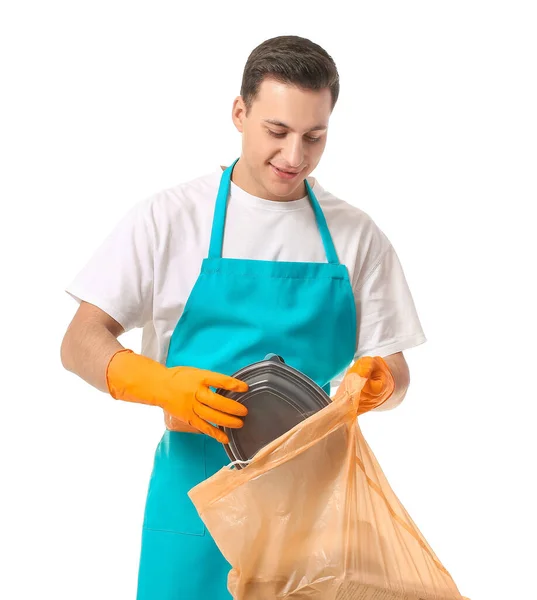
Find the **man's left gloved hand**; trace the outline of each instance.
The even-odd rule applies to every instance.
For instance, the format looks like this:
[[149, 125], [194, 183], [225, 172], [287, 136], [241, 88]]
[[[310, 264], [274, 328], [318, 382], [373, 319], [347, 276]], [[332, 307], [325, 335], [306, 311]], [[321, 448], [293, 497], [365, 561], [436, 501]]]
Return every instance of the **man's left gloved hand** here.
[[361, 377], [368, 379], [360, 394], [358, 414], [362, 414], [376, 408], [388, 400], [393, 393], [395, 388], [395, 383], [394, 378], [386, 361], [380, 356], [365, 356], [358, 359], [347, 371], [346, 376], [353, 372]]

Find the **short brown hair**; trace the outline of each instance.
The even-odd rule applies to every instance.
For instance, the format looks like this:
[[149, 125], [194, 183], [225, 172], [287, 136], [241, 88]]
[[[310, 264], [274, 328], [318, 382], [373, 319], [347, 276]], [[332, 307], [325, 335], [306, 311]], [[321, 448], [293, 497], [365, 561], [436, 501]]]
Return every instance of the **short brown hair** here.
[[291, 84], [303, 89], [316, 90], [329, 88], [332, 96], [332, 111], [336, 103], [339, 95], [339, 76], [335, 63], [332, 58], [322, 47], [306, 38], [295, 36], [280, 36], [266, 40], [254, 49], [249, 56], [244, 69], [240, 93], [246, 106], [247, 115], [258, 93], [260, 85], [265, 78], [271, 78], [281, 82]]

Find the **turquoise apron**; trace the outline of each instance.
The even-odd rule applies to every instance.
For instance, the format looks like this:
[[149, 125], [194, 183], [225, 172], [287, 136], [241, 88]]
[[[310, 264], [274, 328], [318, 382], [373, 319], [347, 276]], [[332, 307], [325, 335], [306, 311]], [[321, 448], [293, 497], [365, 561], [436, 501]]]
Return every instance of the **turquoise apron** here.
[[[201, 271], [171, 338], [165, 366], [190, 366], [230, 375], [246, 365], [262, 360], [271, 353], [282, 356], [286, 363], [306, 374], [329, 393], [331, 380], [352, 362], [356, 345], [356, 310], [347, 268], [340, 263], [322, 210], [307, 180], [305, 185], [326, 252], [327, 263], [289, 262], [222, 258], [224, 228], [231, 175], [238, 158], [222, 175], [216, 202], [208, 258], [203, 260]], [[148, 493], [144, 517], [137, 600], [230, 600], [231, 596], [227, 590], [227, 578], [230, 568], [197, 513], [186, 492], [230, 462], [222, 445], [208, 435], [166, 430], [157, 448]]]

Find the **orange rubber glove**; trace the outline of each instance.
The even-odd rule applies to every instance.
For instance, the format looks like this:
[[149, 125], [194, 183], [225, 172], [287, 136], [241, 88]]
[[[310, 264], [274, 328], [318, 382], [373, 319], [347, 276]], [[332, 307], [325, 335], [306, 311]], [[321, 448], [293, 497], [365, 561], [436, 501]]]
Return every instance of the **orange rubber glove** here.
[[158, 406], [173, 416], [223, 443], [228, 443], [228, 436], [212, 424], [233, 428], [243, 427], [243, 421], [240, 417], [246, 416], [248, 410], [244, 405], [213, 392], [208, 387], [222, 388], [231, 391], [244, 392], [248, 390], [248, 384], [237, 379], [225, 375], [191, 367], [179, 367], [168, 368], [158, 362], [127, 349], [122, 349], [115, 353], [109, 361], [106, 374], [106, 381], [110, 395], [116, 399]]
[[362, 414], [376, 408], [385, 402], [392, 394], [395, 388], [395, 383], [394, 378], [387, 363], [379, 356], [374, 357], [366, 356], [357, 360], [349, 369], [347, 373], [355, 373], [360, 376], [368, 379], [360, 394], [358, 414]]

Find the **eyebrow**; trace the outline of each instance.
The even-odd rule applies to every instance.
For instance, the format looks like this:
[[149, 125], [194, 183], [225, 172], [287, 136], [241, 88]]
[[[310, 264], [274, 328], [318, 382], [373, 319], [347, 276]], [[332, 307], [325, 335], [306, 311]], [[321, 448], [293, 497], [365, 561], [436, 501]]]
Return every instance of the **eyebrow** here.
[[[287, 129], [291, 129], [289, 126], [282, 122], [272, 119], [264, 119], [264, 122], [267, 123], [282, 127]], [[315, 131], [326, 130], [327, 126], [323, 124], [319, 124], [310, 129], [309, 131]]]

